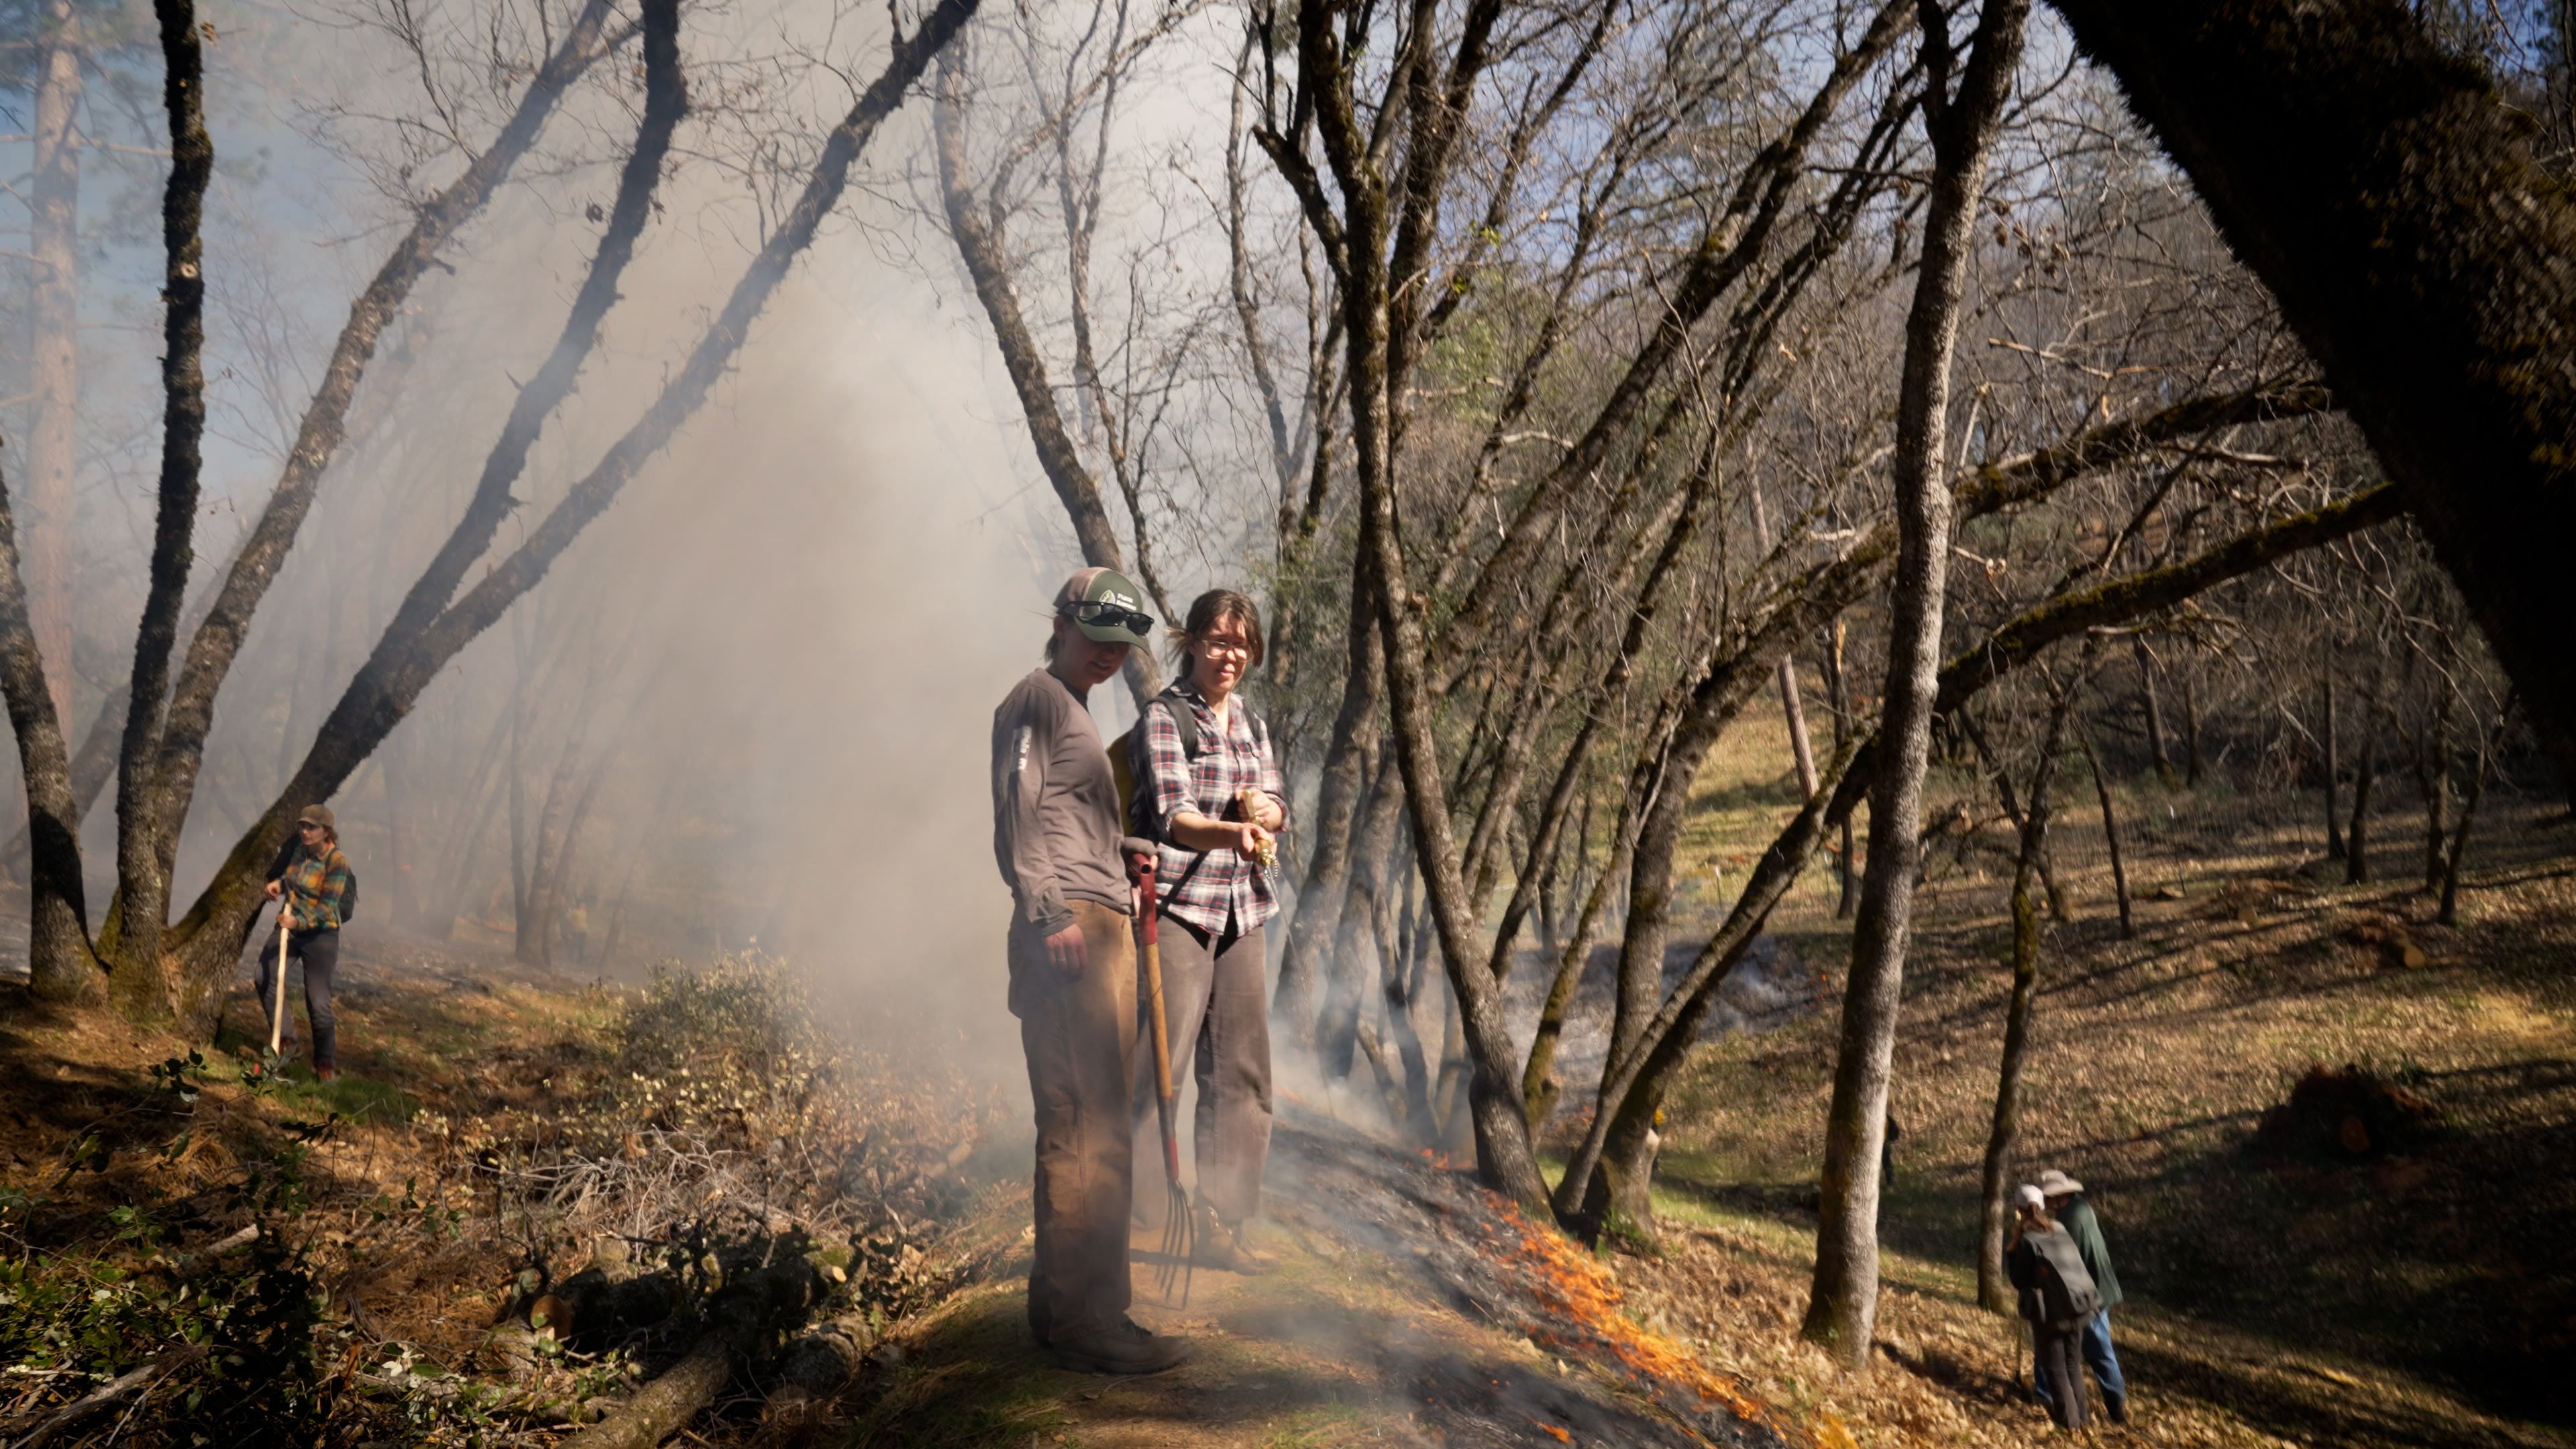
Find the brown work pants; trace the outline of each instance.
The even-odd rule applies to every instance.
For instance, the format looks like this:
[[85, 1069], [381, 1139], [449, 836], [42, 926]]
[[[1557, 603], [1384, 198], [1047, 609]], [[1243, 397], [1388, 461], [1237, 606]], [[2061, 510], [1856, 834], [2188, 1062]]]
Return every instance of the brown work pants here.
[[1128, 1094], [1136, 1053], [1137, 974], [1129, 916], [1098, 904], [1074, 900], [1070, 905], [1088, 948], [1088, 965], [1079, 977], [1067, 978], [1047, 961], [1043, 937], [1025, 923], [1015, 923], [1010, 937], [1011, 1005], [1021, 1024], [1036, 1126], [1034, 1202], [1035, 1256], [1029, 1283], [1029, 1321], [1037, 1342], [1121, 1321], [1129, 1305], [1128, 1212], [1132, 1194]]
[[[1231, 1227], [1258, 1214], [1273, 1114], [1263, 931], [1216, 935], [1166, 914], [1157, 923], [1175, 1097], [1184, 1073], [1192, 1075], [1197, 1087], [1192, 1127], [1198, 1197]], [[1137, 1064], [1135, 1160], [1142, 1165], [1135, 1213], [1147, 1227], [1161, 1228], [1168, 1199], [1162, 1177], [1157, 1087], [1149, 1041]]]

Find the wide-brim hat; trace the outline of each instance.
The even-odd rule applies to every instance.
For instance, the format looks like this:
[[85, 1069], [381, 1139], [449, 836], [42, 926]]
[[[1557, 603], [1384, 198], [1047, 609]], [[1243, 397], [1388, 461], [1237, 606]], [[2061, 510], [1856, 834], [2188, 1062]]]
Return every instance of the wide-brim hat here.
[[1073, 622], [1085, 636], [1097, 642], [1150, 646], [1154, 618], [1145, 611], [1142, 591], [1122, 573], [1104, 566], [1079, 570], [1067, 579], [1055, 599], [1055, 613]]
[[2083, 1184], [2059, 1170], [2049, 1168], [2039, 1176], [2038, 1187], [2047, 1196], [2055, 1196], [2077, 1194], [2084, 1191]]

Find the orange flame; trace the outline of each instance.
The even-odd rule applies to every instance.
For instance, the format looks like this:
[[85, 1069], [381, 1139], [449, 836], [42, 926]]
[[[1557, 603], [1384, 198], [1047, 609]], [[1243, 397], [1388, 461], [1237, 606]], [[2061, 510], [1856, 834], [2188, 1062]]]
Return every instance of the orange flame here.
[[[1784, 1427], [1770, 1407], [1746, 1394], [1737, 1383], [1708, 1369], [1694, 1354], [1668, 1338], [1644, 1329], [1618, 1310], [1623, 1295], [1610, 1273], [1563, 1235], [1526, 1221], [1503, 1199], [1491, 1194], [1492, 1246], [1526, 1266], [1536, 1284], [1542, 1305], [1608, 1346], [1623, 1366], [1638, 1378], [1688, 1388], [1707, 1406], [1722, 1407], [1741, 1420], [1766, 1426], [1793, 1440], [1834, 1444], [1835, 1422], [1821, 1435], [1805, 1435]], [[1531, 1336], [1542, 1347], [1558, 1352], [1581, 1354], [1584, 1335], [1551, 1335], [1543, 1326]], [[1543, 1424], [1550, 1433], [1571, 1443], [1570, 1436]]]

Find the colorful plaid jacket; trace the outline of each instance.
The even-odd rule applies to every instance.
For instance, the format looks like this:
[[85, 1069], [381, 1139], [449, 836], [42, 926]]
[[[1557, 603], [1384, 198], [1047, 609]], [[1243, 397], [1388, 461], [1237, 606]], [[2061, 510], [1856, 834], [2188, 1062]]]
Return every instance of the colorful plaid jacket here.
[[317, 857], [296, 847], [275, 879], [281, 884], [281, 900], [296, 930], [337, 930], [353, 911], [355, 903], [355, 880], [346, 857], [334, 843]]
[[[1239, 791], [1260, 790], [1287, 807], [1286, 789], [1266, 731], [1239, 700], [1230, 710], [1223, 730], [1197, 688], [1185, 682], [1173, 687], [1171, 699], [1150, 702], [1135, 733], [1137, 791], [1150, 794], [1152, 814], [1165, 840], [1160, 849], [1157, 880], [1165, 914], [1217, 935], [1225, 932], [1230, 915], [1237, 932], [1250, 932], [1277, 913], [1275, 890], [1260, 865], [1231, 849], [1198, 852], [1182, 849], [1167, 840], [1171, 822], [1185, 810], [1216, 820], [1245, 818], [1236, 807]], [[1194, 711], [1201, 752], [1194, 761], [1186, 757], [1169, 709], [1186, 706]]]

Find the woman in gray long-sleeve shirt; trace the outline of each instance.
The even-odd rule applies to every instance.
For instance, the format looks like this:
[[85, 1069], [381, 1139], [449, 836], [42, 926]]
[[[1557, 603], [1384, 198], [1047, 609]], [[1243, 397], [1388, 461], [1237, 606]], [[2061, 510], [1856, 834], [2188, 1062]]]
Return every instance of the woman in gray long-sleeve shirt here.
[[1015, 900], [1009, 936], [1010, 1009], [1021, 1023], [1036, 1125], [1035, 1254], [1030, 1278], [1029, 1315], [1033, 1335], [1066, 1367], [1090, 1372], [1139, 1373], [1169, 1368], [1185, 1355], [1179, 1340], [1149, 1333], [1129, 1320], [1128, 1218], [1133, 1174], [1127, 1098], [1137, 1041], [1137, 994], [1116, 785], [1105, 750], [1087, 711], [1087, 693], [1118, 674], [1132, 645], [1147, 642], [1152, 623], [1133, 584], [1113, 570], [1087, 569], [1073, 575], [1059, 592], [1046, 665], [1020, 681], [994, 711], [991, 772], [997, 865]]

